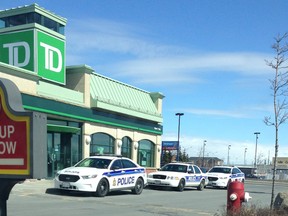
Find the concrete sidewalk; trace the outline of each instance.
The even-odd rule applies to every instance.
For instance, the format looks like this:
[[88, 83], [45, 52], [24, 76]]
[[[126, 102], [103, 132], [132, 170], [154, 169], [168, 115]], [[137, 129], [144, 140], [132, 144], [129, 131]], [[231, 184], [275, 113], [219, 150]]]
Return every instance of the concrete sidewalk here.
[[24, 182], [16, 184], [12, 189], [11, 193], [9, 194], [19, 193], [23, 193], [28, 194], [26, 193], [33, 194], [45, 194], [47, 189], [50, 189], [54, 187], [54, 181], [51, 179], [48, 180], [44, 179], [39, 180], [35, 179], [28, 179], [24, 181]]

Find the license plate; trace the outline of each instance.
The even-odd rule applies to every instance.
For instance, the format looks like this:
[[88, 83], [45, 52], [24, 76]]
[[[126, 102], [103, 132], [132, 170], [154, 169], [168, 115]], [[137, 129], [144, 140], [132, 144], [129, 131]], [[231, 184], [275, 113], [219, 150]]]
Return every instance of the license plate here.
[[70, 183], [68, 182], [63, 182], [62, 185], [63, 188], [69, 188], [70, 187]]
[[161, 183], [161, 180], [155, 180], [155, 184], [158, 185], [162, 184]]

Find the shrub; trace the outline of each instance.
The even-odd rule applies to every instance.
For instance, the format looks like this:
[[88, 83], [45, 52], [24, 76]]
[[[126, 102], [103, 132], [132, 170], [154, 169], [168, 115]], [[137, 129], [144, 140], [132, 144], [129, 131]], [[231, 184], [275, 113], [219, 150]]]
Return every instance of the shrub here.
[[258, 207], [255, 205], [248, 206], [250, 207], [242, 206], [242, 207], [239, 211], [235, 211], [227, 212], [226, 207], [225, 208], [222, 213], [217, 213], [213, 215], [215, 216], [282, 216], [287, 215], [287, 212], [283, 210], [272, 210], [271, 212], [269, 207]]

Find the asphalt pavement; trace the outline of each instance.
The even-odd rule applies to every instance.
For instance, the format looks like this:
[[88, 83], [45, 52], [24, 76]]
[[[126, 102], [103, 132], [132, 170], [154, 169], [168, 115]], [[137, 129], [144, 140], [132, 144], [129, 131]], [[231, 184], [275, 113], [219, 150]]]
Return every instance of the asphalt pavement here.
[[[53, 180], [41, 179], [43, 180], [29, 179], [20, 184], [16, 184], [11, 191], [8, 203], [8, 211], [10, 215], [19, 215], [23, 216], [40, 215], [44, 216], [53, 215], [69, 216], [86, 215], [95, 215], [95, 212], [100, 215], [119, 216], [119, 212], [123, 212], [124, 216], [132, 216], [136, 214], [140, 216], [147, 216], [151, 215], [160, 216], [189, 216], [193, 215], [195, 216], [214, 215], [213, 213], [221, 211], [226, 204], [226, 189], [219, 189], [207, 188], [203, 191], [198, 191], [193, 188], [186, 189], [183, 193], [179, 193], [172, 190], [157, 190], [145, 189], [140, 196], [135, 196], [129, 191], [111, 193], [104, 198], [97, 198], [90, 194], [61, 194], [59, 190], [55, 190]], [[271, 189], [271, 181], [255, 180], [247, 180], [245, 186], [245, 191], [249, 192], [252, 197], [251, 204], [267, 205], [270, 203]], [[284, 182], [277, 182], [276, 193], [280, 191], [288, 191], [288, 181]]]
[[[39, 180], [35, 179], [28, 179], [24, 181], [24, 182], [16, 184], [13, 188], [11, 192], [12, 193], [19, 192], [32, 194], [36, 194], [55, 193], [53, 192], [57, 193], [55, 189], [55, 191], [53, 191], [54, 185], [54, 180], [52, 179], [43, 179]], [[272, 183], [272, 181], [259, 180], [252, 180], [246, 179], [246, 182], [250, 184], [264, 184], [271, 185]], [[276, 183], [277, 185], [282, 184], [287, 185], [288, 183], [288, 181], [277, 181]]]

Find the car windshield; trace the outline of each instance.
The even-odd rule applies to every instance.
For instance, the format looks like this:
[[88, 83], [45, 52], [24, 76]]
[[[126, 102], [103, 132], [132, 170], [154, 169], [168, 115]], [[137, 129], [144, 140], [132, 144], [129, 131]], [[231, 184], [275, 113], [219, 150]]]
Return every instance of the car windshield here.
[[220, 173], [225, 173], [226, 174], [231, 173], [231, 168], [221, 167], [216, 167], [212, 168], [209, 172], [209, 173], [213, 172]]
[[77, 164], [76, 163], [75, 167], [91, 167], [99, 169], [107, 169], [110, 163], [111, 163], [111, 159], [97, 158], [87, 158], [81, 161]]
[[166, 171], [181, 172], [187, 172], [187, 166], [183, 165], [175, 164], [168, 164], [164, 166], [161, 168], [161, 171]]
[[206, 168], [201, 167], [200, 170], [201, 168], [202, 173], [207, 173], [207, 172]]

